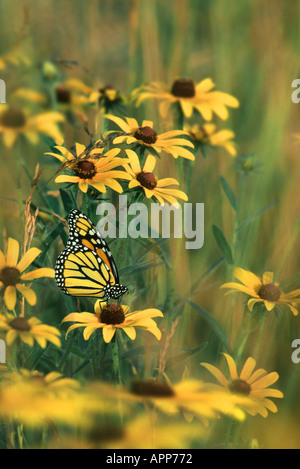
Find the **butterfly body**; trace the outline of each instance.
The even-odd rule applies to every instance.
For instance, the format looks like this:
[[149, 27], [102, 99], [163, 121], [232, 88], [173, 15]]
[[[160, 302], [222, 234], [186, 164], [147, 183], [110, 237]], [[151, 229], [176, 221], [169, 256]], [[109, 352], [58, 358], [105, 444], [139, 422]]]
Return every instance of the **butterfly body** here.
[[66, 294], [74, 296], [84, 296], [111, 299], [117, 299], [128, 291], [127, 287], [120, 285], [119, 281], [119, 277], [116, 265], [107, 244], [89, 218], [78, 210], [74, 209], [70, 212], [68, 221], [70, 230], [69, 235], [69, 239], [65, 249], [57, 259], [55, 270], [55, 277], [58, 287]]

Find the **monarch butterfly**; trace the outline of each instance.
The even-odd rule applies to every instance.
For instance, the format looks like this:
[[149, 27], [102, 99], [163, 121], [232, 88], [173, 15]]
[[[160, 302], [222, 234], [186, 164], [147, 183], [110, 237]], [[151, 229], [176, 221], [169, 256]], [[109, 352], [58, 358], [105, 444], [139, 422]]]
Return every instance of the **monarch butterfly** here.
[[104, 240], [95, 226], [88, 217], [78, 210], [74, 209], [70, 212], [68, 220], [69, 228], [69, 239], [65, 249], [57, 259], [55, 269], [55, 277], [58, 287], [66, 294], [76, 296], [84, 296], [110, 299], [112, 298], [116, 299], [128, 291], [128, 288], [119, 284], [119, 277], [116, 265], [107, 244]]

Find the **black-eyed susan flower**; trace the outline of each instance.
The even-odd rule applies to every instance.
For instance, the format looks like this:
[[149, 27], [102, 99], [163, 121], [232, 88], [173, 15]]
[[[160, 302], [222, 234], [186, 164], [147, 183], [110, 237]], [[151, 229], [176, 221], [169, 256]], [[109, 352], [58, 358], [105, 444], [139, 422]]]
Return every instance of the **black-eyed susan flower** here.
[[163, 317], [163, 313], [157, 309], [151, 308], [140, 311], [129, 312], [130, 306], [113, 303], [109, 305], [105, 302], [98, 300], [95, 304], [95, 314], [86, 312], [78, 313], [71, 313], [64, 318], [62, 322], [76, 322], [67, 329], [66, 337], [73, 329], [84, 327], [83, 336], [85, 340], [89, 340], [92, 333], [98, 329], [102, 329], [103, 334], [103, 338], [106, 343], [110, 342], [114, 336], [117, 329], [122, 329], [132, 341], [136, 339], [136, 328], [151, 332], [159, 341], [161, 337], [161, 332], [152, 318], [157, 317]]
[[20, 422], [37, 427], [45, 426], [45, 423], [51, 422], [53, 424], [62, 423], [68, 425], [76, 425], [76, 428], [87, 428], [93, 423], [98, 415], [105, 416], [115, 413], [115, 408], [112, 407], [111, 401], [105, 400], [100, 394], [92, 393], [83, 387], [65, 386], [55, 388], [44, 383], [36, 378], [16, 382], [6, 379], [0, 380], [0, 417], [5, 421], [13, 421]]
[[98, 98], [101, 112], [113, 112], [118, 111], [122, 113], [125, 111], [124, 107], [125, 99], [123, 95], [116, 89], [111, 85], [101, 86], [98, 90]]
[[[159, 135], [153, 128], [153, 121], [144, 120], [140, 127], [135, 118], [125, 118], [125, 121], [119, 117], [111, 115], [106, 115], [105, 117], [113, 121], [126, 135], [123, 134], [114, 138], [113, 143], [118, 144], [126, 143], [128, 145], [132, 144], [154, 150], [158, 154], [163, 151], [170, 154], [176, 159], [180, 156], [191, 160], [195, 160], [193, 153], [184, 147], [194, 148], [194, 146], [189, 140], [180, 138], [179, 137], [188, 134], [184, 131], [180, 130], [173, 130]], [[111, 132], [109, 132], [104, 135], [107, 135]]]
[[8, 346], [12, 345], [17, 338], [19, 337], [21, 341], [32, 347], [33, 347], [35, 340], [42, 348], [46, 348], [47, 342], [51, 342], [59, 348], [61, 344], [59, 337], [62, 334], [54, 327], [42, 324], [40, 320], [34, 317], [26, 319], [25, 317], [16, 317], [10, 313], [6, 315], [0, 315], [0, 330], [7, 331], [5, 341]]
[[159, 108], [161, 115], [165, 118], [172, 103], [179, 103], [183, 114], [188, 118], [192, 116], [194, 110], [198, 111], [206, 121], [211, 121], [214, 113], [224, 120], [228, 119], [228, 112], [227, 107], [237, 108], [239, 104], [238, 100], [230, 94], [218, 91], [212, 91], [215, 86], [211, 79], [207, 78], [196, 84], [193, 80], [185, 78], [180, 78], [175, 80], [171, 87], [161, 83], [156, 82], [145, 85], [133, 91], [133, 97], [136, 101], [137, 106], [147, 99], [159, 99], [161, 102]]
[[29, 370], [24, 368], [18, 369], [20, 370], [4, 373], [2, 374], [2, 378], [21, 385], [29, 383], [33, 385], [39, 386], [45, 389], [53, 391], [59, 390], [72, 389], [76, 389], [80, 387], [79, 382], [74, 379], [69, 378], [65, 378], [61, 373], [57, 372], [51, 372], [45, 375], [37, 370]]
[[273, 272], [265, 272], [261, 279], [253, 273], [240, 268], [235, 268], [234, 273], [234, 277], [238, 279], [241, 283], [230, 282], [222, 285], [221, 288], [227, 288], [232, 289], [232, 292], [242, 292], [251, 297], [248, 301], [248, 307], [251, 312], [255, 304], [259, 303], [263, 303], [265, 307], [268, 311], [272, 311], [276, 305], [288, 306], [292, 313], [297, 317], [298, 313], [296, 306], [300, 301], [300, 289], [295, 290], [285, 294], [279, 287], [279, 282], [273, 282], [274, 276]]
[[190, 448], [192, 442], [202, 440], [207, 438], [209, 434], [209, 430], [200, 425], [198, 421], [189, 423], [177, 421], [167, 421], [160, 419], [154, 430], [153, 423], [150, 416], [143, 414], [121, 424], [106, 422], [105, 424], [97, 423], [85, 434], [83, 438], [67, 439], [64, 440], [61, 447], [71, 449], [79, 448], [84, 449], [162, 449], [166, 448], [171, 449]]
[[120, 149], [115, 148], [104, 153], [104, 148], [100, 146], [102, 142], [98, 140], [92, 149], [87, 149], [83, 144], [75, 143], [75, 156], [63, 146], [55, 146], [54, 148], [62, 154], [48, 152], [45, 154], [53, 156], [65, 164], [67, 163], [67, 167], [71, 174], [62, 174], [56, 177], [55, 183], [71, 183], [78, 184], [79, 189], [85, 194], [90, 186], [102, 193], [106, 193], [106, 186], [119, 193], [123, 192], [122, 186], [116, 179], [130, 180], [130, 176], [124, 171], [114, 169], [117, 167], [122, 167], [128, 160], [123, 158], [115, 157], [120, 153]]
[[50, 111], [40, 113], [32, 116], [26, 109], [22, 109], [18, 107], [2, 104], [0, 108], [0, 133], [3, 138], [4, 145], [9, 148], [13, 146], [19, 136], [21, 135], [25, 136], [28, 141], [33, 144], [37, 144], [40, 139], [40, 135], [44, 135], [53, 139], [57, 144], [61, 144], [63, 141], [63, 137], [58, 125], [64, 121], [63, 115], [58, 112]]
[[24, 52], [21, 48], [17, 46], [18, 47], [14, 47], [6, 53], [0, 56], [0, 70], [4, 70], [10, 65], [18, 66], [22, 64], [26, 65], [30, 65], [30, 61], [28, 57], [24, 54]]
[[255, 370], [256, 362], [252, 357], [248, 358], [245, 363], [240, 374], [238, 374], [235, 362], [230, 355], [224, 354], [229, 367], [230, 379], [227, 379], [221, 371], [213, 365], [206, 363], [201, 363], [217, 380], [221, 386], [216, 386], [220, 389], [226, 389], [231, 394], [247, 397], [245, 401], [239, 404], [245, 411], [251, 415], [259, 414], [264, 417], [268, 417], [268, 410], [275, 413], [277, 412], [277, 406], [268, 398], [283, 398], [283, 393], [277, 389], [269, 388], [278, 380], [279, 376], [277, 372], [268, 373], [263, 369], [259, 369]]
[[[135, 379], [132, 383], [130, 391], [115, 391], [116, 396], [126, 401], [133, 402], [147, 402], [151, 403], [164, 414], [174, 416], [182, 412], [198, 417], [206, 426], [212, 419], [218, 418], [221, 414], [225, 415], [229, 415], [239, 420], [243, 420], [245, 416], [244, 412], [240, 409], [240, 397], [232, 395], [223, 390], [219, 390], [214, 386], [195, 379], [185, 379], [175, 384], [155, 380], [156, 379]], [[103, 386], [98, 389], [104, 394], [109, 392], [111, 397], [114, 395], [110, 389]]]
[[180, 185], [176, 179], [172, 178], [157, 179], [153, 173], [156, 163], [156, 159], [154, 155], [150, 154], [147, 157], [142, 170], [138, 155], [132, 150], [125, 150], [131, 164], [125, 164], [124, 167], [131, 179], [128, 185], [129, 189], [140, 188], [144, 191], [145, 195], [149, 199], [153, 197], [162, 205], [164, 205], [164, 200], [177, 207], [179, 206], [177, 198], [187, 201], [188, 199], [187, 195], [182, 191], [168, 187], [171, 185]]
[[124, 97], [122, 96], [120, 92], [111, 85], [108, 85], [96, 87], [91, 87], [82, 82], [81, 80], [72, 78], [74, 79], [69, 79], [59, 85], [56, 89], [57, 99], [74, 106], [79, 105], [94, 105], [99, 104], [101, 111], [107, 112], [117, 110], [123, 110]]
[[95, 103], [96, 97], [96, 92], [87, 85], [82, 81], [78, 79], [72, 78], [73, 79], [68, 79], [57, 84], [55, 88], [55, 94], [56, 100], [61, 110], [81, 110], [87, 105]]
[[1, 250], [0, 253], [0, 290], [2, 295], [4, 295], [4, 300], [6, 305], [9, 310], [13, 310], [15, 308], [18, 292], [23, 296], [30, 305], [36, 305], [36, 294], [32, 289], [24, 285], [23, 282], [27, 281], [31, 281], [38, 278], [45, 277], [54, 278], [54, 270], [50, 268], [40, 268], [29, 272], [25, 272], [27, 269], [39, 255], [42, 251], [37, 248], [30, 248], [21, 258], [18, 263], [20, 246], [17, 240], [10, 238], [8, 239], [6, 256]]
[[189, 135], [194, 142], [195, 146], [202, 145], [209, 145], [215, 147], [222, 147], [233, 157], [235, 157], [237, 153], [236, 144], [231, 140], [235, 138], [235, 133], [228, 129], [224, 129], [216, 132], [216, 124], [204, 124], [202, 125], [196, 124], [192, 126], [188, 125], [184, 125], [184, 130], [188, 132]]

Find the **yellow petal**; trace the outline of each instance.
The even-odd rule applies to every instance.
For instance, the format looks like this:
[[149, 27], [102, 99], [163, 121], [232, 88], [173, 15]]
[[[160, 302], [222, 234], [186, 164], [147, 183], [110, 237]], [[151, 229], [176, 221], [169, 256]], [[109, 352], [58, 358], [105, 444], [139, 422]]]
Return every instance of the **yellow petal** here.
[[201, 366], [205, 367], [217, 380], [221, 385], [227, 388], [229, 386], [229, 382], [228, 381], [220, 370], [219, 370], [214, 366], [207, 363], [201, 363]]
[[251, 300], [250, 298], [247, 304], [249, 311], [252, 312], [254, 305], [258, 302], [263, 302], [263, 300], [261, 299], [252, 298]]
[[290, 309], [294, 316], [297, 316], [299, 313], [298, 309], [292, 305], [291, 304], [287, 304], [287, 305]]
[[76, 154], [77, 158], [82, 158], [84, 156], [86, 148], [84, 145], [76, 142], [75, 145], [76, 150]]
[[5, 339], [7, 346], [8, 346], [12, 345], [15, 340], [16, 339], [18, 335], [17, 331], [13, 330], [11, 330], [7, 332]]
[[8, 309], [12, 311], [15, 307], [16, 303], [16, 288], [13, 286], [8, 286], [5, 290], [4, 296], [4, 300]]
[[40, 268], [22, 275], [21, 278], [23, 280], [31, 280], [44, 277], [53, 278], [55, 277], [55, 273], [54, 269], [48, 268]]
[[254, 296], [255, 298], [259, 298], [255, 291], [241, 284], [240, 284], [233, 282], [223, 284], [220, 288], [222, 289], [225, 288], [229, 288], [234, 290], [243, 292], [251, 296]]
[[251, 386], [251, 387], [253, 391], [256, 390], [266, 388], [270, 386], [276, 382], [279, 378], [279, 377], [278, 373], [274, 372], [272, 372], [261, 378], [255, 381]]
[[0, 249], [0, 269], [4, 268], [6, 265], [6, 260], [3, 252]]
[[153, 172], [154, 169], [156, 164], [156, 159], [154, 155], [150, 154], [149, 154], [146, 160], [143, 170], [145, 172]]
[[116, 328], [112, 326], [105, 326], [103, 329], [103, 338], [105, 342], [105, 343], [109, 343], [111, 341], [115, 334], [116, 330]]
[[88, 326], [84, 329], [83, 334], [83, 336], [85, 340], [89, 340], [90, 337], [97, 328], [97, 325], [91, 325], [93, 326]]
[[28, 266], [38, 257], [41, 252], [41, 250], [36, 248], [32, 248], [28, 250], [21, 259], [17, 266], [17, 269], [21, 272], [22, 272], [27, 269]]
[[6, 262], [9, 267], [16, 267], [19, 255], [19, 245], [18, 241], [12, 238], [9, 238], [8, 240], [7, 251]]
[[70, 182], [73, 183], [77, 183], [81, 180], [80, 179], [78, 176], [64, 175], [60, 175], [56, 177], [55, 182], [58, 183], [66, 183]]
[[188, 118], [190, 118], [192, 116], [193, 112], [193, 104], [184, 99], [180, 99], [180, 103], [182, 110], [183, 114]]
[[259, 290], [262, 284], [261, 280], [254, 274], [241, 268], [235, 268], [233, 273], [235, 278], [236, 278], [242, 283], [249, 288], [255, 291]]
[[238, 375], [235, 363], [232, 357], [229, 355], [225, 353], [224, 354], [224, 355], [227, 361], [230, 373], [231, 379], [234, 380], [238, 379]]
[[251, 357], [249, 357], [246, 361], [242, 370], [240, 374], [240, 379], [246, 381], [247, 381], [254, 369], [256, 365], [256, 360], [255, 360]]
[[131, 340], [135, 340], [136, 336], [136, 331], [134, 327], [128, 326], [129, 327], [124, 327], [122, 328], [127, 335]]
[[272, 311], [274, 308], [276, 304], [276, 303], [265, 300], [264, 299], [264, 304], [266, 308], [268, 311]]
[[25, 286], [20, 284], [17, 284], [16, 287], [19, 292], [24, 296], [27, 301], [31, 306], [35, 305], [37, 300], [35, 292], [28, 287]]
[[104, 117], [111, 120], [117, 124], [124, 132], [129, 133], [131, 132], [130, 126], [122, 119], [116, 116], [110, 115], [105, 115]]
[[130, 161], [130, 163], [131, 167], [135, 174], [137, 174], [141, 172], [141, 168], [138, 156], [137, 155], [133, 150], [127, 150], [129, 149], [125, 150], [125, 151]]

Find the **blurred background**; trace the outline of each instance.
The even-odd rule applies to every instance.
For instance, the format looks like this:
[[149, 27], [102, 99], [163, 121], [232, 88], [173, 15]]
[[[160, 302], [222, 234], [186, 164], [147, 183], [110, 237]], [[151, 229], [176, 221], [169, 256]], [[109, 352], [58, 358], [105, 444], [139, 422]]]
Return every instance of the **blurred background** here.
[[[230, 111], [230, 118], [225, 122], [215, 119], [218, 128], [229, 128], [235, 132], [239, 157], [249, 158], [254, 170], [244, 179], [233, 160], [222, 148], [197, 156], [188, 201], [205, 203], [205, 244], [199, 251], [185, 251], [184, 243], [171, 247], [177, 307], [181, 308], [186, 321], [176, 332], [168, 355], [171, 361], [173, 349], [197, 349], [201, 343], [207, 345], [187, 362], [190, 375], [205, 379], [209, 377], [200, 368], [200, 361], [216, 363], [224, 350], [222, 342], [216, 338], [216, 332], [198, 311], [181, 298], [187, 299], [205, 309], [221, 326], [233, 351], [238, 337], [242, 334], [249, 315], [244, 312], [244, 295], [224, 298], [220, 285], [232, 279], [232, 266], [224, 262], [212, 232], [212, 225], [218, 225], [231, 245], [234, 235], [238, 236], [234, 249], [234, 264], [260, 275], [265, 271], [273, 271], [285, 292], [300, 287], [299, 237], [300, 179], [299, 143], [294, 134], [300, 134], [299, 105], [291, 101], [293, 79], [300, 78], [299, 48], [300, 38], [300, 4], [291, 0], [225, 0], [91, 0], [84, 2], [80, 0], [13, 0], [0, 3], [0, 57], [11, 50], [18, 50], [30, 60], [30, 64], [20, 64], [0, 70], [0, 77], [6, 81], [8, 105], [15, 91], [21, 87], [47, 93], [42, 69], [45, 61], [54, 61], [64, 78], [79, 78], [92, 87], [111, 85], [127, 96], [144, 82], [161, 81], [171, 85], [176, 77], [189, 77], [198, 82], [207, 77], [211, 77], [218, 90], [233, 94], [240, 102], [240, 108]], [[300, 336], [299, 318], [292, 317], [288, 309], [267, 314], [262, 337], [258, 340], [260, 324], [251, 331], [241, 361], [253, 355], [260, 368], [280, 373], [278, 387], [286, 396], [279, 404], [279, 412], [265, 420], [260, 417], [248, 419], [242, 430], [243, 441], [257, 439], [260, 448], [300, 448], [299, 417], [300, 366], [291, 362], [291, 342]], [[20, 229], [17, 200], [28, 197], [30, 182], [23, 169], [17, 168], [12, 150], [1, 145], [0, 195], [1, 199], [0, 223], [8, 235], [17, 237]], [[44, 152], [50, 150], [42, 140], [37, 146], [25, 143], [19, 149], [31, 175], [38, 161], [45, 170], [43, 178], [46, 183], [57, 166], [45, 164]], [[164, 303], [168, 284], [158, 267], [148, 274], [151, 285], [146, 297], [149, 302], [158, 295], [158, 302]], [[160, 122], [156, 102], [147, 102], [137, 109], [131, 104], [132, 116], [138, 119], [153, 119], [157, 129], [165, 130], [165, 123]], [[65, 123], [66, 146], [78, 141], [88, 143], [89, 137], [84, 130]], [[238, 198], [239, 208], [237, 219], [221, 187], [220, 175], [226, 178]], [[177, 166], [169, 159], [160, 163], [159, 170], [165, 178], [169, 171], [176, 177]], [[47, 297], [40, 299], [37, 308], [46, 308]], [[252, 220], [236, 232], [236, 226], [253, 216]], [[49, 190], [57, 189], [53, 180], [48, 185]], [[174, 375], [179, 378], [184, 370], [179, 368]]]

